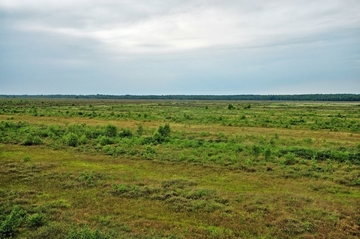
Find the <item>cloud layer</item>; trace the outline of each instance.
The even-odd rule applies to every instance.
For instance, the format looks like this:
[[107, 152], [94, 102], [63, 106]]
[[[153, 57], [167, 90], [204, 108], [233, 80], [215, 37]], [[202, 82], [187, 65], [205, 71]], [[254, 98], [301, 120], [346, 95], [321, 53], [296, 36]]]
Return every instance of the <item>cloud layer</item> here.
[[[126, 94], [177, 94], [292, 93], [314, 93], [345, 92], [360, 93], [360, 13], [360, 2], [356, 0], [268, 1], [234, 1], [168, 0], [146, 1], [140, 0], [126, 1], [64, 0], [60, 1], [44, 0], [2, 0], [0, 4], [0, 28], [1, 32], [0, 49], [3, 53], [0, 57], [0, 82], [3, 93], [71, 93], [88, 94], [93, 93]], [[31, 88], [18, 85], [31, 83]], [[45, 85], [51, 81], [54, 88]], [[349, 86], [344, 87], [343, 80]]]

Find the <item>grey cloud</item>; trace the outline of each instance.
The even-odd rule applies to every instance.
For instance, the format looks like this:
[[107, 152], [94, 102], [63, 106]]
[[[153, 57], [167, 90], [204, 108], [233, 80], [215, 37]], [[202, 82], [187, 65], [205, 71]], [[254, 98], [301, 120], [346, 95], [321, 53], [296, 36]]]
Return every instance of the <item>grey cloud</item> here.
[[[268, 42], [282, 42], [287, 39], [346, 27], [355, 27], [360, 25], [360, 18], [355, 10], [360, 4], [354, 1], [349, 0], [345, 1], [302, 1], [301, 5], [293, 1], [150, 1], [130, 1], [104, 1], [100, 3], [96, 1], [90, 1], [85, 4], [81, 1], [66, 1], [62, 4], [57, 1], [52, 8], [47, 1], [39, 1], [39, 4], [25, 4], [12, 7], [1, 6], [9, 18], [9, 12], [14, 13], [14, 24], [23, 29], [34, 31], [47, 31], [51, 34], [70, 35], [74, 37], [88, 37], [103, 43], [105, 47], [132, 50], [141, 51], [141, 46], [148, 45], [162, 45], [166, 46], [173, 45], [173, 50], [181, 50], [237, 44], [241, 46], [258, 44], [262, 45]], [[179, 42], [179, 37], [198, 39], [202, 38], [207, 40], [200, 41], [198, 40]], [[14, 1], [20, 3], [25, 1]], [[43, 9], [49, 6], [48, 10]]]
[[[25, 0], [2, 0], [0, 4], [0, 93], [64, 93], [85, 94], [98, 93], [121, 94], [185, 94], [288, 93], [318, 93], [313, 90], [358, 92], [360, 69], [360, 16], [357, 11], [360, 7], [360, 2], [355, 0], [323, 0], [287, 1], [281, 0], [267, 1], [263, 0], [247, 1], [186, 0], [126, 1], [64, 0], [60, 1], [44, 0], [29, 1]], [[316, 81], [319, 87], [313, 86]]]

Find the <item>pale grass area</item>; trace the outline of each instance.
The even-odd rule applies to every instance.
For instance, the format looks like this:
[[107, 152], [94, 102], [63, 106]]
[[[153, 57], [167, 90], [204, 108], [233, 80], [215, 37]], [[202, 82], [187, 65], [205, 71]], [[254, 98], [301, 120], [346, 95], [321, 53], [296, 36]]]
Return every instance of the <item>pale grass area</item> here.
[[[25, 164], [21, 160], [26, 156], [31, 156], [31, 162], [27, 166], [36, 165], [40, 169], [39, 173], [43, 179], [35, 184], [28, 182], [22, 183], [1, 181], [2, 189], [17, 191], [36, 192], [20, 199], [24, 202], [39, 206], [49, 205], [59, 205], [61, 211], [55, 209], [53, 217], [61, 221], [70, 221], [80, 224], [87, 224], [91, 225], [100, 221], [111, 221], [112, 225], [120, 225], [124, 223], [136, 233], [142, 234], [157, 233], [170, 233], [180, 234], [187, 238], [206, 238], [206, 228], [214, 224], [222, 228], [228, 228], [233, 231], [242, 228], [251, 232], [265, 233], [264, 223], [274, 227], [302, 231], [303, 225], [316, 226], [316, 238], [345, 238], [342, 231], [348, 233], [355, 232], [360, 229], [352, 220], [360, 208], [357, 203], [360, 198], [358, 188], [342, 187], [331, 181], [310, 178], [302, 179], [285, 179], [278, 176], [282, 173], [278, 171], [269, 172], [261, 171], [254, 173], [232, 171], [216, 165], [207, 167], [191, 164], [163, 162], [156, 162], [145, 160], [136, 160], [125, 157], [115, 158], [108, 156], [60, 150], [54, 151], [40, 146], [32, 147], [27, 147], [12, 145], [1, 145], [1, 163], [10, 162], [20, 168]], [[107, 193], [111, 185], [123, 182], [140, 183], [155, 185], [161, 181], [175, 178], [179, 178], [193, 181], [197, 183], [199, 188], [204, 188], [216, 190], [220, 196], [225, 197], [231, 201], [228, 214], [206, 213], [175, 212], [168, 209], [162, 201], [154, 201], [141, 198], [136, 199], [113, 197]], [[91, 171], [107, 176], [105, 183], [94, 188], [64, 191], [61, 186], [69, 180], [65, 178], [59, 181], [47, 177], [49, 175], [70, 173], [76, 175], [81, 172]], [[343, 190], [344, 193], [328, 193], [329, 188]], [[309, 233], [302, 233], [302, 237], [313, 234]], [[223, 238], [232, 238], [228, 235]]]

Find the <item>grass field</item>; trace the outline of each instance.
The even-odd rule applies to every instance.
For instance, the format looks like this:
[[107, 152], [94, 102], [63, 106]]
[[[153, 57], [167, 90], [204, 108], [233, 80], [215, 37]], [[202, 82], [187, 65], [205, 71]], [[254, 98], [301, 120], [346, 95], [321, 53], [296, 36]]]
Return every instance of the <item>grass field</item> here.
[[0, 238], [337, 238], [360, 238], [360, 103], [312, 102], [189, 101], [124, 100], [44, 99], [35, 100], [22, 99], [1, 99], [0, 107]]

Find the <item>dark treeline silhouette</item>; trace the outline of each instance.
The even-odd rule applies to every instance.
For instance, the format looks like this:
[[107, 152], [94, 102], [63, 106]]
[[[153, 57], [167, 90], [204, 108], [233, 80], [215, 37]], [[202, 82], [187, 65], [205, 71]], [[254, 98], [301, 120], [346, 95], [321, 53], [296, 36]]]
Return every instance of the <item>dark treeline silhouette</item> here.
[[159, 100], [243, 100], [266, 101], [360, 101], [360, 94], [309, 94], [287, 95], [105, 95], [101, 94], [91, 95], [64, 95], [57, 94], [53, 95], [0, 95], [0, 98], [18, 98], [35, 99], [39, 98], [44, 99], [107, 99], [126, 99]]

